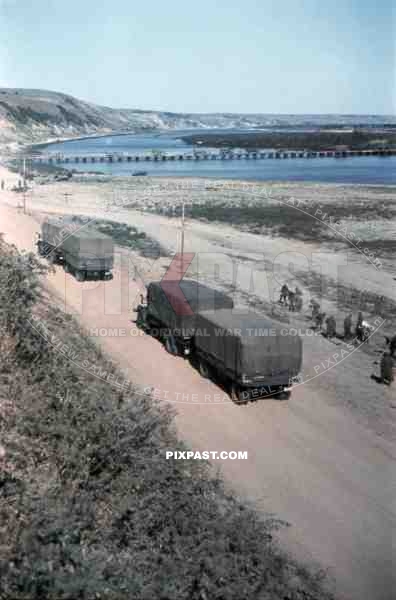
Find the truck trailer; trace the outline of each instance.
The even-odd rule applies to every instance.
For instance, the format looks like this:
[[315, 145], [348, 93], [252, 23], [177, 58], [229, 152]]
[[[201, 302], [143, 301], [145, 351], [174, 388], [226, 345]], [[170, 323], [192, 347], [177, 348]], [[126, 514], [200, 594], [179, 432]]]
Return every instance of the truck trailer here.
[[163, 341], [168, 352], [177, 355], [189, 355], [191, 351], [191, 342], [195, 334], [196, 316], [199, 310], [205, 310], [212, 314], [222, 308], [232, 309], [234, 305], [232, 298], [222, 292], [213, 289], [196, 281], [184, 279], [175, 281], [156, 281], [149, 284], [147, 290], [147, 303], [138, 306], [136, 324], [144, 328], [153, 335]]
[[112, 239], [102, 233], [89, 229], [78, 221], [66, 217], [60, 218], [51, 217], [46, 219], [42, 224], [40, 237], [37, 242], [38, 255], [47, 257], [52, 264], [62, 264], [65, 271], [74, 275], [79, 282], [89, 278], [111, 279], [112, 275], [114, 247]]
[[233, 400], [238, 403], [265, 396], [279, 395], [290, 387], [292, 380], [299, 374], [302, 364], [302, 341], [298, 335], [293, 335], [294, 331], [268, 320], [251, 314], [239, 314], [226, 308], [214, 312], [200, 311], [196, 316], [192, 352], [200, 372], [205, 377], [212, 377], [225, 383]]

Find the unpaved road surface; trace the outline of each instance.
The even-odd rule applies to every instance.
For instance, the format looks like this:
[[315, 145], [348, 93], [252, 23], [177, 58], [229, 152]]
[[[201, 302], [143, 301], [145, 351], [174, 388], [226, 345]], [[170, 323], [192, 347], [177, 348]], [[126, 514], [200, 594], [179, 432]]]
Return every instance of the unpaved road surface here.
[[[127, 335], [98, 337], [99, 341], [133, 382], [154, 388], [154, 395], [172, 402], [177, 411], [176, 423], [181, 436], [196, 450], [248, 450], [248, 460], [214, 462], [221, 470], [227, 482], [243, 497], [254, 503], [265, 514], [272, 513], [292, 526], [280, 530], [280, 539], [298, 558], [321, 565], [335, 581], [337, 597], [347, 600], [392, 600], [396, 591], [394, 534], [396, 527], [395, 448], [387, 434], [380, 436], [357, 420], [342, 400], [354, 392], [355, 384], [363, 394], [381, 396], [388, 404], [389, 421], [393, 418], [394, 389], [386, 390], [370, 381], [361, 364], [365, 357], [351, 357], [349, 369], [340, 365], [329, 373], [295, 389], [288, 403], [269, 399], [240, 407], [233, 405], [216, 385], [203, 379], [185, 360], [169, 356], [157, 341], [145, 335], [135, 335], [130, 308], [138, 293], [137, 284], [130, 279], [126, 262], [120, 254], [113, 281], [80, 284], [58, 267], [56, 273], [48, 276], [48, 286], [67, 310], [77, 315], [88, 330], [125, 330]], [[0, 228], [7, 242], [15, 243], [20, 249], [33, 249], [34, 234], [38, 229], [37, 221], [0, 202]], [[328, 341], [315, 339], [315, 350], [325, 355], [332, 351]], [[308, 348], [308, 361], [313, 350]]]

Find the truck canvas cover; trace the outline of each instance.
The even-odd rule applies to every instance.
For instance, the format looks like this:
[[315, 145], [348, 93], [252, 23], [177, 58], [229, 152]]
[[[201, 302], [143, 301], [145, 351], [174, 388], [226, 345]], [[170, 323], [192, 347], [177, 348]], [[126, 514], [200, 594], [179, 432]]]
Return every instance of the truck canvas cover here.
[[225, 294], [193, 280], [178, 280], [176, 281], [159, 281], [150, 283], [147, 290], [148, 315], [173, 330], [179, 335], [186, 337], [190, 337], [194, 334], [196, 314], [200, 309], [213, 313], [222, 308], [233, 308], [233, 300]]
[[80, 223], [69, 218], [50, 218], [42, 223], [42, 234], [43, 240], [54, 246], [60, 248], [65, 254], [69, 263], [78, 268], [86, 267], [88, 269], [112, 270], [113, 262], [113, 243], [112, 239], [101, 233], [88, 228]]
[[268, 380], [269, 384], [280, 385], [287, 384], [290, 378], [295, 376], [300, 372], [302, 361], [302, 342], [298, 335], [291, 335], [288, 328], [279, 325], [270, 320], [251, 314], [239, 314], [230, 310], [224, 309], [211, 313], [204, 311], [199, 312], [196, 319], [196, 327], [195, 344], [198, 350], [223, 364], [225, 368], [233, 372], [238, 379], [243, 375], [252, 380]]

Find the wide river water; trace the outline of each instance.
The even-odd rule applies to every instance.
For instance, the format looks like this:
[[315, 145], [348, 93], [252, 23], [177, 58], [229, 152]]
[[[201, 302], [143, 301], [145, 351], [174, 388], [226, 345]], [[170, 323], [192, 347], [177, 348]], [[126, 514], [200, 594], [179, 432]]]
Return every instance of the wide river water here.
[[[68, 167], [81, 171], [100, 172], [105, 174], [126, 176], [143, 169], [150, 176], [172, 176], [228, 178], [246, 180], [310, 181], [340, 183], [381, 184], [396, 184], [396, 156], [383, 157], [375, 156], [361, 156], [346, 158], [329, 158], [261, 159], [182, 161], [143, 161], [135, 163], [126, 162], [100, 163], [71, 163]], [[60, 153], [66, 155], [90, 155], [109, 153], [121, 153], [140, 154], [153, 152], [186, 153], [194, 149], [182, 141], [180, 136], [193, 132], [189, 131], [173, 131], [171, 132], [132, 134], [82, 139], [52, 144], [43, 151], [52, 154]], [[203, 133], [202, 129], [193, 133]]]

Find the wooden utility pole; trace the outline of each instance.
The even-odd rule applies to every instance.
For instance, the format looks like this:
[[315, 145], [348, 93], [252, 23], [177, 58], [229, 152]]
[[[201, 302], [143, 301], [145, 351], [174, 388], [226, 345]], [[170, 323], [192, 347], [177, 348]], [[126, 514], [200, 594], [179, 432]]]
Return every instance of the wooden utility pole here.
[[23, 160], [23, 213], [26, 214], [26, 158], [24, 155]]
[[182, 212], [181, 233], [181, 270], [183, 273], [184, 261], [184, 247], [185, 227], [185, 203], [183, 200], [182, 205]]

